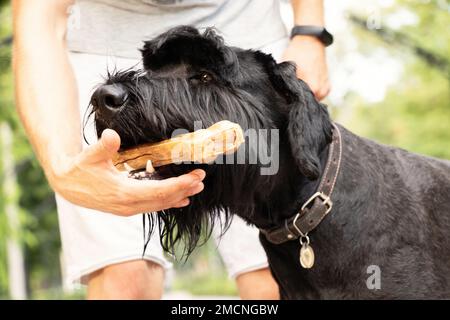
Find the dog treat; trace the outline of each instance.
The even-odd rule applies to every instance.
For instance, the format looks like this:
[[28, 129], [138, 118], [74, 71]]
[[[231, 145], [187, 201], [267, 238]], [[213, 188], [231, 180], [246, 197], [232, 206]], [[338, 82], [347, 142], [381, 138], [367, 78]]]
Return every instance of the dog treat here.
[[142, 169], [150, 170], [154, 171], [153, 167], [163, 166], [169, 164], [179, 164], [184, 162], [211, 163], [221, 154], [230, 154], [235, 152], [244, 141], [242, 128], [238, 124], [225, 120], [216, 123], [208, 128], [185, 134], [180, 135], [170, 139], [155, 143], [141, 145], [119, 152], [112, 161], [118, 170], [131, 172]]

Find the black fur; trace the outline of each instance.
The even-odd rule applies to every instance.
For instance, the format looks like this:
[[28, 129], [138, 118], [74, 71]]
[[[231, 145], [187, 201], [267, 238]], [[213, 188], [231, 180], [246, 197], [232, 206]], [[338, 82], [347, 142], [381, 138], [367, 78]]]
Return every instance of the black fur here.
[[[121, 85], [129, 92], [127, 102], [116, 110], [113, 119], [106, 120], [97, 112], [95, 118], [98, 135], [107, 127], [117, 130], [122, 139], [122, 147], [169, 138], [175, 129], [182, 128], [192, 131], [196, 120], [201, 120], [204, 127], [225, 119], [238, 123], [245, 129], [280, 129], [279, 155], [280, 167], [276, 175], [261, 176], [262, 160], [255, 164], [172, 165], [159, 171], [166, 176], [179, 174], [200, 166], [206, 170], [205, 191], [193, 197], [190, 206], [180, 209], [169, 209], [154, 216], [163, 226], [160, 237], [168, 251], [176, 241], [183, 240], [189, 254], [197, 244], [203, 229], [208, 233], [217, 217], [224, 215], [226, 226], [232, 214], [237, 214], [250, 223], [262, 228], [277, 226], [285, 219], [294, 215], [306, 199], [315, 191], [325, 163], [332, 126], [326, 107], [316, 101], [308, 86], [295, 76], [295, 67], [289, 63], [277, 64], [270, 56], [260, 52], [224, 46], [222, 39], [210, 28], [202, 34], [192, 27], [182, 26], [173, 29], [151, 41], [146, 42], [142, 51], [146, 72], [131, 70], [111, 74], [105, 84]], [[279, 284], [282, 297], [287, 299], [322, 298], [450, 298], [450, 162], [421, 156], [360, 138], [341, 127], [343, 141], [343, 162], [333, 195], [334, 209], [311, 235], [312, 245], [316, 254], [316, 264], [309, 270], [301, 268], [298, 257], [300, 246], [297, 240], [274, 246], [261, 235], [261, 241], [268, 255], [271, 270]], [[381, 268], [381, 290], [369, 290], [366, 285], [367, 269], [372, 264]], [[97, 102], [92, 110], [99, 111], [102, 107]]]

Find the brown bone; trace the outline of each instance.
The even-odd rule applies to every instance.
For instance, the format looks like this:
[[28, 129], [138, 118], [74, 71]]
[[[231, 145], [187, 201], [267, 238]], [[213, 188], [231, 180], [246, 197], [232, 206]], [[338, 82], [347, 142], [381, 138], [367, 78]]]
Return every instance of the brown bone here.
[[244, 141], [244, 137], [242, 129], [238, 124], [225, 120], [216, 123], [208, 128], [195, 131], [195, 132], [184, 134], [157, 143], [145, 144], [121, 151], [114, 157], [113, 162], [117, 169], [123, 171], [129, 171], [130, 167], [135, 170], [145, 168], [148, 160], [151, 160], [152, 166], [157, 167], [173, 163], [177, 164], [184, 162], [211, 163], [219, 156], [217, 155], [234, 153]]

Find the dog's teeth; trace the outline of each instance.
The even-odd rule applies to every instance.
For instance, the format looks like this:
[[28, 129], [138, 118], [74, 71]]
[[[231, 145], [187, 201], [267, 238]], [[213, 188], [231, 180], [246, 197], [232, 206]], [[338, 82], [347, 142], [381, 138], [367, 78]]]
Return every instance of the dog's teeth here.
[[129, 165], [126, 163], [122, 164], [124, 165], [125, 170], [129, 172], [134, 170], [134, 168], [133, 168]]
[[150, 160], [148, 160], [146, 164], [146, 172], [149, 173], [154, 173], [155, 171], [154, 166], [153, 168], [152, 161]]

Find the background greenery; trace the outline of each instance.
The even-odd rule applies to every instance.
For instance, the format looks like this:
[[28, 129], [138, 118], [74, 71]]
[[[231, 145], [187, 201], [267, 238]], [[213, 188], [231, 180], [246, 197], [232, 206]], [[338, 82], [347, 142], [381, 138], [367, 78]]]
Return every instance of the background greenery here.
[[[403, 67], [398, 81], [389, 87], [382, 101], [369, 103], [359, 92], [348, 90], [340, 102], [329, 105], [334, 117], [357, 133], [384, 143], [395, 145], [417, 152], [433, 156], [450, 159], [450, 98], [450, 39], [449, 28], [450, 18], [448, 1], [397, 0], [381, 9], [381, 22], [406, 10], [417, 18], [415, 23], [393, 28], [382, 24], [380, 28], [368, 29], [364, 13], [349, 10], [347, 19], [351, 24], [351, 36], [358, 40], [357, 52], [368, 57], [381, 49]], [[11, 12], [9, 1], [0, 0], [0, 121], [10, 124], [14, 134], [14, 148], [13, 152], [18, 188], [15, 200], [20, 208], [21, 231], [19, 237], [25, 256], [28, 296], [32, 298], [49, 298], [82, 297], [82, 293], [62, 293], [60, 259], [60, 242], [55, 204], [52, 193], [28, 143], [15, 113], [10, 60], [11, 56]], [[171, 289], [189, 291], [194, 294], [233, 295], [237, 293], [234, 283], [228, 279], [213, 243], [209, 243], [196, 251], [188, 262], [176, 265], [177, 276], [172, 283]], [[5, 243], [9, 233], [3, 208], [6, 200], [2, 188], [0, 194], [0, 298], [8, 298], [8, 275]], [[0, 166], [0, 178], [5, 174]], [[341, 50], [338, 54], [345, 55], [347, 51]], [[0, 149], [0, 159], [4, 151]]]

